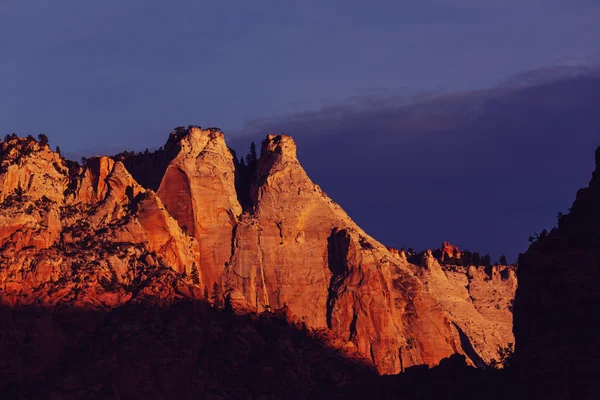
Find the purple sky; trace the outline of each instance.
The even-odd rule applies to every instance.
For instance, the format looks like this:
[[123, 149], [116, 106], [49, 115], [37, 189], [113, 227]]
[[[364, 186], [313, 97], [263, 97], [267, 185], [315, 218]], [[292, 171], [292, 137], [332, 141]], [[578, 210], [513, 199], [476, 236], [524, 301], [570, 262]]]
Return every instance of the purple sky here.
[[[554, 214], [574, 197], [573, 188], [588, 179], [596, 136], [590, 94], [569, 90], [571, 83], [551, 88], [552, 93], [514, 93], [499, 98], [497, 92], [475, 90], [544, 82], [562, 66], [559, 76], [599, 60], [600, 2], [589, 0], [510, 0], [490, 2], [467, 0], [397, 1], [215, 1], [110, 0], [96, 1], [66, 0], [2, 0], [0, 6], [0, 133], [36, 134], [43, 131], [68, 154], [77, 155], [159, 147], [174, 126], [193, 124], [222, 127], [230, 139], [275, 129], [295, 134], [308, 150], [299, 150], [310, 174], [371, 233], [391, 245], [434, 246], [443, 237], [468, 247], [484, 246], [484, 240], [469, 234], [484, 212], [502, 220], [514, 219], [516, 226], [486, 239], [491, 253], [523, 251], [521, 244], [545, 219], [529, 219], [534, 212]], [[503, 186], [516, 203], [530, 206], [501, 212], [489, 207], [476, 214], [451, 187], [438, 184], [436, 194], [415, 183], [403, 188], [415, 202], [393, 200], [401, 194], [384, 187], [368, 200], [351, 194], [362, 184], [339, 176], [334, 165], [326, 163], [332, 145], [339, 147], [336, 154], [350, 153], [367, 145], [361, 135], [368, 126], [368, 134], [384, 135], [395, 156], [411, 164], [395, 163], [415, 182], [427, 182], [448, 173], [447, 147], [437, 146], [447, 140], [455, 144], [457, 154], [478, 154], [477, 163], [457, 166], [449, 180], [463, 180], [486, 167], [489, 174], [502, 176]], [[515, 195], [530, 183], [519, 162], [495, 163], [489, 160], [505, 160], [510, 143], [495, 147], [498, 136], [508, 137], [516, 147], [542, 139], [554, 145], [537, 147], [536, 161], [572, 135], [579, 128], [577, 143], [563, 148], [574, 152], [564, 166], [566, 176], [575, 179], [567, 187], [559, 186], [546, 211], [535, 204], [534, 198]], [[434, 214], [450, 201], [462, 219], [436, 231]], [[420, 217], [379, 222], [384, 217], [371, 209], [392, 201], [399, 213]], [[415, 228], [418, 221], [431, 225], [430, 235]], [[563, 110], [565, 101], [572, 107], [553, 120], [556, 110]], [[552, 128], [555, 136], [539, 139], [544, 130]], [[569, 162], [576, 156], [584, 160], [580, 164]], [[500, 205], [497, 193], [489, 202]], [[451, 93], [440, 100], [432, 94]], [[400, 106], [417, 98], [416, 105]], [[434, 101], [422, 101], [428, 93]]]

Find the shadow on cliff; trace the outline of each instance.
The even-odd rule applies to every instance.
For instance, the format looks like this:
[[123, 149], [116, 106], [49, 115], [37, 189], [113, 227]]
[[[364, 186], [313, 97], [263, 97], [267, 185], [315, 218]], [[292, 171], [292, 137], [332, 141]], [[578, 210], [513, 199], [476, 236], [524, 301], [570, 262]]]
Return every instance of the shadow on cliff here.
[[379, 376], [371, 365], [331, 347], [325, 334], [308, 330], [300, 323], [291, 322], [283, 312], [236, 315], [230, 310], [215, 309], [206, 303], [185, 300], [164, 307], [145, 303], [127, 305], [104, 313], [74, 308], [0, 307], [0, 397], [4, 399], [44, 399], [49, 398], [72, 399], [199, 399], [355, 399], [429, 399], [437, 398], [460, 399], [495, 399], [518, 398], [525, 392], [523, 383], [516, 379], [513, 369], [478, 369], [467, 366], [465, 357], [457, 354], [441, 361], [438, 367], [417, 366], [406, 369], [404, 373], [393, 376]]
[[518, 399], [522, 398], [523, 385], [516, 377], [512, 368], [500, 370], [492, 368], [480, 369], [468, 366], [464, 355], [456, 354], [442, 360], [436, 368], [429, 368], [425, 365], [415, 366], [406, 369], [404, 373], [397, 375], [365, 377], [346, 386], [344, 396], [350, 398], [407, 399], [455, 399], [468, 400], [483, 399], [487, 400], [500, 399]]
[[301, 323], [291, 323], [282, 312], [260, 314], [236, 315], [230, 310], [218, 310], [203, 302], [181, 301], [165, 307], [145, 304], [129, 305], [104, 313], [72, 308], [45, 309], [36, 307], [14, 308], [2, 306], [0, 310], [0, 393], [2, 398], [28, 399], [47, 398], [103, 398], [137, 399], [194, 398], [300, 398], [323, 399], [341, 396], [343, 387], [350, 381], [377, 376], [375, 369], [360, 359], [352, 358], [340, 351], [328, 346], [326, 336], [306, 329]]

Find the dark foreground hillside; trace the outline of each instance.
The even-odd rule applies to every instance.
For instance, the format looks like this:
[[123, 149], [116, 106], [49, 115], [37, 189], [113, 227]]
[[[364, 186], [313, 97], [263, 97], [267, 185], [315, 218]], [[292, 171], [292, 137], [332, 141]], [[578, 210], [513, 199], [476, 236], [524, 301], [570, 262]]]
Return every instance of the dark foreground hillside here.
[[339, 396], [348, 381], [377, 376], [375, 370], [358, 360], [351, 360], [327, 345], [328, 337], [308, 330], [301, 324], [289, 322], [283, 313], [238, 316], [226, 310], [218, 310], [203, 302], [185, 301], [162, 308], [145, 304], [124, 306], [105, 313], [69, 309], [54, 311], [31, 307], [18, 309], [2, 308], [0, 314], [2, 340], [0, 347], [0, 393], [2, 398], [31, 399], [256, 399], [325, 399]]

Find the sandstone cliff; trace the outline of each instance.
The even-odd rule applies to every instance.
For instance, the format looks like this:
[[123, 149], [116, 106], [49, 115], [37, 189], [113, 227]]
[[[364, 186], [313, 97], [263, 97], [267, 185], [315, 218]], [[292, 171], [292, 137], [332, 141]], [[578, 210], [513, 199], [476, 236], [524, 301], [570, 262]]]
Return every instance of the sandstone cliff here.
[[432, 255], [431, 251], [428, 251], [419, 267], [415, 268], [415, 272], [425, 284], [428, 291], [448, 314], [453, 326], [456, 339], [462, 343], [463, 350], [474, 365], [484, 367], [498, 359], [498, 349], [507, 347], [510, 343], [514, 344], [514, 337], [512, 331], [512, 305], [517, 287], [517, 278], [514, 268], [509, 266], [495, 266], [487, 267], [441, 265]]
[[[334, 345], [362, 356], [382, 373], [396, 373], [415, 364], [435, 365], [455, 352], [467, 354], [471, 363], [482, 366], [495, 358], [497, 347], [510, 341], [509, 306], [515, 283], [510, 271], [475, 268], [453, 271], [426, 260], [422, 266], [409, 263], [405, 255], [387, 249], [359, 228], [342, 209], [311, 181], [297, 159], [294, 140], [284, 135], [269, 135], [263, 143], [256, 171], [240, 186], [236, 160], [220, 131], [192, 128], [173, 132], [163, 150], [139, 155], [91, 158], [83, 167], [67, 161], [35, 141], [16, 138], [2, 144], [0, 178], [0, 223], [0, 301], [6, 305], [78, 306], [84, 309], [109, 309], [133, 303], [169, 304], [180, 298], [226, 300], [237, 313], [286, 309], [291, 317], [311, 328], [332, 332]], [[244, 212], [239, 199], [249, 199]]]
[[[0, 174], [0, 195], [3, 200], [0, 210], [0, 285], [0, 298], [3, 304], [80, 305], [90, 308], [113, 307], [144, 293], [138, 286], [146, 286], [161, 273], [149, 276], [144, 272], [147, 268], [162, 265], [180, 273], [191, 273], [191, 266], [199, 258], [197, 242], [184, 232], [169, 214], [156, 194], [139, 186], [120, 162], [116, 163], [105, 157], [91, 159], [85, 167], [70, 165], [47, 147], [26, 139], [12, 139], [2, 144], [2, 164], [6, 166]], [[190, 295], [186, 280], [178, 275], [184, 294]]]

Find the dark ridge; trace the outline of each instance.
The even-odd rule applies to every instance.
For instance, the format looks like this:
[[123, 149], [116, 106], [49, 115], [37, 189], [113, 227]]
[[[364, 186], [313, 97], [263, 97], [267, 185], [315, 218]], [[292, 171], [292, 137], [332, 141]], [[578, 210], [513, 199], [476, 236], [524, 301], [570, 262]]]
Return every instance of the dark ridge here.
[[464, 355], [454, 354], [448, 358], [443, 359], [437, 367], [429, 368], [424, 364], [406, 368], [404, 372], [397, 375], [377, 376], [367, 376], [352, 382], [344, 387], [343, 399], [418, 399], [497, 400], [503, 399], [523, 399], [527, 383], [520, 380], [508, 369], [501, 370], [489, 368], [484, 370], [468, 366]]
[[514, 364], [518, 373], [537, 383], [536, 390], [543, 395], [547, 393], [561, 398], [597, 398], [600, 391], [600, 337], [596, 328], [600, 301], [600, 176], [600, 147], [596, 152], [596, 169], [587, 188], [579, 190], [568, 214], [559, 216], [558, 228], [536, 238], [525, 253], [519, 257], [519, 282], [514, 303], [514, 325], [515, 343]]
[[45, 399], [49, 398], [124, 399], [327, 399], [340, 397], [343, 387], [350, 381], [377, 375], [375, 370], [363, 361], [349, 358], [339, 350], [328, 347], [325, 337], [307, 329], [302, 324], [289, 322], [284, 312], [242, 315], [236, 315], [230, 310], [213, 308], [208, 303], [195, 301], [180, 301], [164, 307], [145, 303], [127, 305], [105, 312], [62, 307], [54, 311], [37, 307], [0, 307], [1, 330], [3, 339], [0, 345], [0, 392], [5, 399]]

